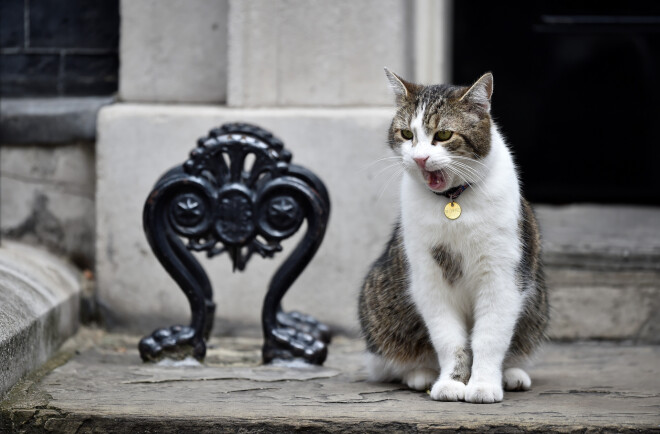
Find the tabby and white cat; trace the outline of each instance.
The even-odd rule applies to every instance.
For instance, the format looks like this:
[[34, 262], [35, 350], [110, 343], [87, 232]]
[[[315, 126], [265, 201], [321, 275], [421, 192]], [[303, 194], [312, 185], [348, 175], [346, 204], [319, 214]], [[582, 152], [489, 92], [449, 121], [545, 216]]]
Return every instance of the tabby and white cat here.
[[[373, 381], [401, 381], [416, 390], [429, 390], [433, 400], [493, 403], [503, 400], [503, 390], [529, 390], [531, 379], [518, 365], [544, 340], [548, 314], [548, 303], [540, 257], [540, 239], [537, 223], [529, 205], [521, 195], [518, 178], [511, 154], [490, 115], [490, 103], [493, 90], [493, 76], [488, 72], [469, 88], [449, 85], [424, 86], [408, 82], [385, 69], [397, 99], [397, 110], [389, 131], [389, 144], [405, 168], [401, 188], [401, 216], [381, 257], [374, 263], [365, 280], [359, 298], [359, 311], [362, 330], [367, 342], [369, 378]], [[460, 216], [444, 213], [448, 204], [451, 212], [462, 208]]]

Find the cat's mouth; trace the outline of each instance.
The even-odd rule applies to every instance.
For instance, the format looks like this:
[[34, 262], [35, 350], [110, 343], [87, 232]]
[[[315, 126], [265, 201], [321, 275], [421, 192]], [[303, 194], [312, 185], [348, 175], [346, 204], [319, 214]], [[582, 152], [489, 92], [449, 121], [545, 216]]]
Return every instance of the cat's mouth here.
[[448, 182], [446, 173], [442, 170], [438, 170], [429, 172], [429, 171], [422, 169], [422, 174], [426, 182], [430, 189], [434, 191], [441, 192], [447, 189]]

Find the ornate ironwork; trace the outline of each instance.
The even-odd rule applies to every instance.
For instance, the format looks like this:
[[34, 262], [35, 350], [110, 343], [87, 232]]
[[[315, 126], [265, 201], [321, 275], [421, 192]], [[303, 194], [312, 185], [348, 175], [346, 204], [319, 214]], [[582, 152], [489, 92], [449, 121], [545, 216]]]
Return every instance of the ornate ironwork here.
[[232, 260], [234, 269], [243, 271], [253, 254], [270, 257], [282, 250], [281, 241], [295, 234], [306, 220], [306, 234], [272, 277], [263, 305], [262, 320], [264, 338], [263, 359], [266, 364], [276, 358], [285, 359], [302, 358], [312, 363], [322, 364], [326, 357], [330, 334], [328, 327], [309, 316], [294, 312], [283, 312], [280, 300], [312, 259], [323, 239], [329, 216], [330, 204], [326, 188], [319, 178], [307, 169], [291, 163], [292, 156], [280, 140], [260, 127], [235, 122], [212, 130], [207, 137], [201, 138], [187, 161], [165, 173], [156, 184], [146, 201], [143, 217], [144, 229], [151, 248], [162, 265], [184, 292], [190, 304], [192, 316], [190, 326], [175, 326], [159, 329], [140, 341], [139, 348], [143, 361], [156, 361], [164, 357], [181, 358], [190, 355], [201, 361], [205, 356], [207, 340], [212, 328], [215, 309], [211, 284], [202, 267], [190, 251], [205, 252], [209, 258], [226, 252]]

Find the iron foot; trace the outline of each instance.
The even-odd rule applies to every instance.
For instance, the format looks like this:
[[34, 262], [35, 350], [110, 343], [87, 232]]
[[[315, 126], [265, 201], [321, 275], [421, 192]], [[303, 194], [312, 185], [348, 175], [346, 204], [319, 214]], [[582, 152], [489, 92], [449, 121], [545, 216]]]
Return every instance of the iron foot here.
[[278, 325], [288, 328], [293, 328], [301, 332], [309, 334], [317, 340], [321, 341], [327, 344], [331, 343], [331, 332], [328, 326], [320, 322], [313, 317], [296, 311], [289, 312], [279, 311], [277, 314], [277, 321]]
[[276, 359], [286, 360], [303, 359], [309, 363], [318, 365], [322, 365], [327, 356], [327, 347], [325, 343], [309, 334], [292, 327], [278, 327], [270, 331], [270, 336], [267, 336], [263, 347], [263, 357], [264, 363], [269, 363]]
[[191, 356], [200, 361], [203, 361], [206, 351], [206, 346], [201, 336], [196, 336], [193, 328], [185, 326], [177, 325], [169, 327], [158, 329], [149, 336], [142, 338], [138, 347], [143, 361], [157, 362], [163, 359], [168, 358], [175, 360], [182, 360], [189, 356]]

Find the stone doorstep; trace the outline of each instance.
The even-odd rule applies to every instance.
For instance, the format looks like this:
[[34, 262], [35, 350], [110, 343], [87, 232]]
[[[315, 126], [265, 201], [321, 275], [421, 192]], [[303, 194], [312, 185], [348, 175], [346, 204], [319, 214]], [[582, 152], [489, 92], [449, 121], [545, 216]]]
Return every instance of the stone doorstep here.
[[597, 271], [660, 270], [660, 211], [659, 207], [582, 204], [556, 206], [537, 204], [534, 208], [543, 234], [544, 260], [548, 266], [587, 269]]
[[551, 317], [549, 333], [552, 338], [562, 340], [595, 339], [632, 340], [639, 342], [660, 344], [660, 208], [654, 207], [581, 204], [566, 206], [535, 205], [535, 209], [544, 239], [544, 257], [548, 287], [550, 291]]
[[525, 392], [506, 392], [502, 403], [488, 405], [434, 402], [424, 393], [410, 391], [397, 384], [367, 383], [362, 365], [363, 342], [338, 336], [330, 346], [328, 359], [324, 367], [292, 365], [260, 366], [260, 338], [213, 338], [205, 365], [195, 366], [173, 366], [141, 363], [136, 348], [138, 337], [109, 334], [97, 330], [83, 329], [43, 369], [19, 383], [0, 405], [0, 432], [25, 432], [52, 430], [63, 432], [126, 432], [130, 431], [187, 432], [226, 432], [240, 430], [256, 430], [260, 432], [287, 432], [302, 430], [321, 432], [417, 431], [432, 429], [473, 432], [493, 431], [502, 432], [660, 432], [660, 347], [620, 345], [603, 343], [549, 344], [541, 351], [529, 372], [533, 380], [532, 390]]
[[77, 330], [79, 318], [79, 298], [81, 290], [80, 276], [71, 266], [59, 259], [37, 248], [2, 240], [0, 247], [0, 397], [24, 375], [35, 369], [51, 357], [61, 344]]

